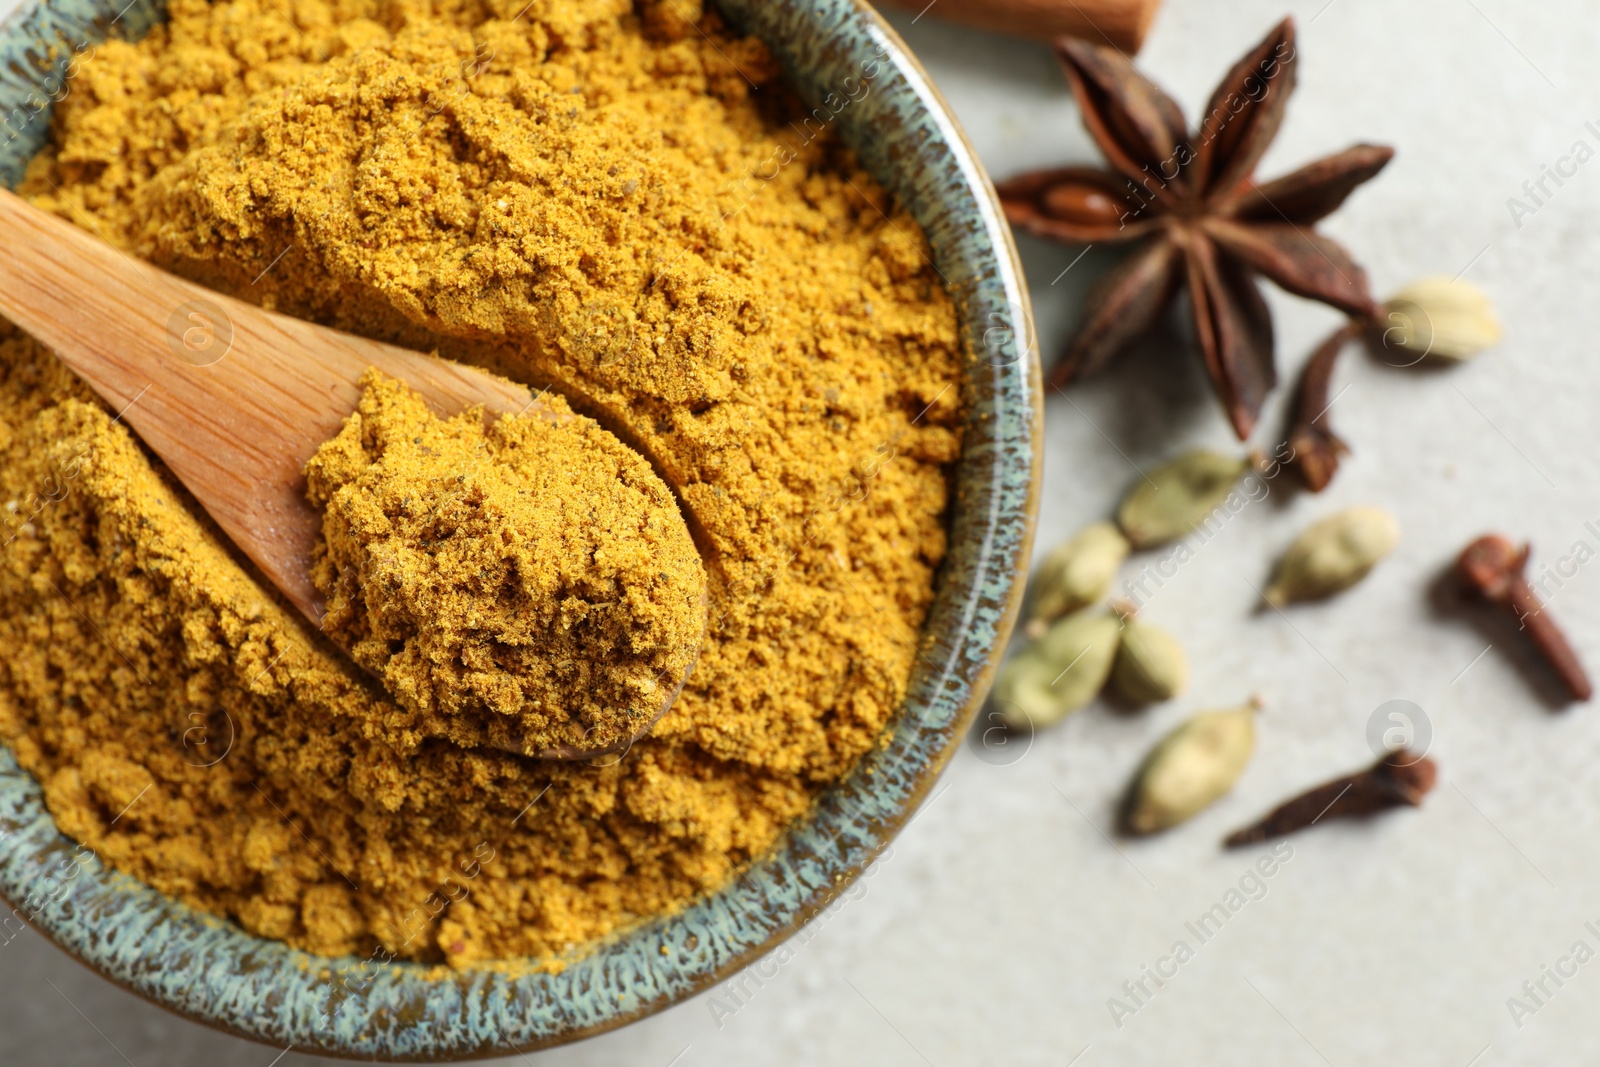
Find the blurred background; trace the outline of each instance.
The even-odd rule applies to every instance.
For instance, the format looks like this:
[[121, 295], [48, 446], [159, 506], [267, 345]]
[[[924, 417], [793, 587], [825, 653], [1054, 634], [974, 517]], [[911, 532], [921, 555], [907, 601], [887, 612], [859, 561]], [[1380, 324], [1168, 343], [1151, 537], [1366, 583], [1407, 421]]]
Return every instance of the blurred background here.
[[[862, 881], [776, 956], [698, 998], [619, 1032], [522, 1060], [548, 1067], [626, 1063], [657, 1067], [733, 1064], [1339, 1065], [1383, 1062], [1460, 1067], [1600, 1059], [1600, 962], [1600, 847], [1600, 724], [1592, 707], [1554, 711], [1530, 682], [1525, 656], [1440, 603], [1435, 585], [1462, 545], [1489, 529], [1534, 543], [1533, 577], [1550, 568], [1551, 605], [1582, 654], [1600, 664], [1600, 537], [1599, 302], [1600, 162], [1583, 165], [1529, 214], [1508, 204], [1581, 141], [1600, 152], [1600, 23], [1589, 0], [1313, 0], [1167, 0], [1138, 63], [1195, 117], [1219, 77], [1288, 10], [1299, 20], [1300, 86], [1260, 173], [1269, 178], [1360, 140], [1395, 145], [1396, 161], [1323, 226], [1367, 267], [1379, 297], [1425, 275], [1463, 276], [1489, 292], [1507, 328], [1504, 344], [1465, 367], [1398, 370], [1351, 352], [1340, 365], [1332, 423], [1355, 450], [1328, 492], [1316, 498], [1275, 483], [1145, 600], [1144, 616], [1182, 639], [1195, 672], [1185, 697], [1137, 714], [1097, 704], [1034, 738], [986, 745], [981, 721], [920, 814]], [[1138, 471], [1197, 444], [1238, 451], [1196, 359], [1171, 332], [1156, 335], [1107, 373], [1050, 398], [1039, 553], [1110, 512]], [[289, 1065], [328, 1062], [238, 1040], [170, 1016], [92, 975], [30, 931], [0, 948], [0, 1064]], [[1101, 164], [1048, 47], [941, 24], [931, 12], [889, 15], [950, 102], [993, 178], [1056, 163]], [[1440, 764], [1440, 784], [1419, 809], [1296, 835], [1269, 878], [1246, 880], [1264, 849], [1222, 852], [1218, 840], [1295, 791], [1370, 762], [1369, 726], [1389, 701], [1410, 701], [1417, 739]], [[1232, 794], [1186, 826], [1152, 840], [1125, 843], [1111, 833], [1115, 802], [1148, 746], [1194, 710], [1239, 704], [1252, 693], [1266, 700], [1256, 757]], [[1405, 532], [1399, 551], [1347, 596], [1280, 615], [1253, 610], [1276, 556], [1310, 520], [1362, 502], [1392, 510]], [[1117, 256], [1019, 239], [1047, 365], [1075, 326], [1086, 288]], [[1339, 320], [1332, 311], [1268, 288], [1285, 381]], [[1248, 901], [1203, 944], [1187, 927], [1233, 889]], [[1182, 939], [1194, 955], [1159, 986], [1147, 972]], [[1254, 443], [1276, 444], [1289, 389], [1276, 394]], [[1543, 976], [1582, 941], [1590, 950], [1558, 983]], [[1163, 552], [1130, 563], [1128, 580]]]

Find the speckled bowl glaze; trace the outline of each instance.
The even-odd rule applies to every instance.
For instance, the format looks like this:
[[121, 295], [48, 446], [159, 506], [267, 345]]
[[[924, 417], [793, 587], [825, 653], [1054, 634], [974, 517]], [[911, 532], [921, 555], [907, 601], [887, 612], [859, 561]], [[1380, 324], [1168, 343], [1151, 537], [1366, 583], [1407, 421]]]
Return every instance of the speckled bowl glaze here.
[[[311, 957], [183, 905], [112, 869], [59, 833], [42, 802], [39, 785], [0, 747], [0, 892], [17, 907], [0, 925], [8, 940], [25, 920], [110, 980], [185, 1016], [283, 1048], [368, 1059], [435, 1061], [489, 1056], [550, 1046], [609, 1030], [679, 1002], [776, 948], [848, 886], [914, 812], [961, 739], [989, 684], [1021, 600], [1036, 507], [1041, 451], [1041, 387], [1021, 269], [988, 180], [942, 100], [892, 30], [858, 0], [720, 0], [726, 15], [773, 46], [791, 79], [923, 225], [961, 315], [970, 352], [965, 383], [972, 411], [958, 475], [950, 553], [927, 629], [929, 637], [889, 743], [873, 752], [765, 857], [721, 891], [676, 914], [616, 935], [558, 975], [471, 970], [442, 977], [419, 965], [388, 966], [359, 983], [336, 977], [361, 962]], [[72, 90], [64, 72], [75, 53], [111, 35], [137, 37], [163, 18], [161, 4], [144, 0], [26, 0], [0, 28], [0, 179], [12, 185], [47, 136], [50, 104]]]

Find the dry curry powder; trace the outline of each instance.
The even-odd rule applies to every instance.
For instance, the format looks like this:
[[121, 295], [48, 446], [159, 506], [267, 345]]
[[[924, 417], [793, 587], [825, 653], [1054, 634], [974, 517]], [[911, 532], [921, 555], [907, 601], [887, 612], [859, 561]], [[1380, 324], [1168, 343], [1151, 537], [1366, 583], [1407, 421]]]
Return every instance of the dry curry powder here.
[[623, 757], [575, 763], [530, 760], [440, 738], [267, 588], [157, 461], [49, 354], [9, 327], [0, 338], [0, 648], [0, 736], [40, 783], [58, 826], [116, 867], [193, 905], [318, 954], [367, 952], [453, 964], [528, 957], [554, 969], [593, 938], [687, 904], [770, 847], [818, 794], [881, 740], [904, 693], [946, 542], [945, 519], [963, 415], [957, 321], [917, 226], [782, 85], [770, 54], [688, 0], [634, 6], [625, 1], [171, 0], [169, 22], [138, 43], [107, 43], [82, 65], [22, 192], [134, 255], [264, 306], [550, 385], [646, 457], [676, 491], [707, 563], [710, 625], [690, 682], [670, 713]]
[[418, 716], [418, 729], [467, 747], [484, 745], [526, 755], [553, 752], [590, 757], [619, 750], [655, 721], [695, 659], [706, 615], [706, 574], [673, 495], [638, 454], [548, 392], [487, 426], [481, 408], [441, 420], [404, 384], [369, 370], [358, 409], [307, 465], [309, 501], [324, 514], [311, 579], [327, 603], [318, 628], [377, 677], [395, 700]]

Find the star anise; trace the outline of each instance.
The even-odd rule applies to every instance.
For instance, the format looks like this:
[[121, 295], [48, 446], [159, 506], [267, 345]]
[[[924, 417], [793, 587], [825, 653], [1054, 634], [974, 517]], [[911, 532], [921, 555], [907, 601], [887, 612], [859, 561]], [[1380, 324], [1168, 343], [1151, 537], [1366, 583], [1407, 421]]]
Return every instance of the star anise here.
[[1064, 38], [1055, 45], [1089, 131], [1113, 169], [1070, 167], [1030, 173], [1000, 185], [999, 192], [1007, 216], [1017, 228], [1041, 237], [1073, 243], [1139, 242], [1090, 294], [1086, 320], [1050, 378], [1056, 387], [1099, 367], [1157, 321], [1182, 287], [1186, 287], [1203, 358], [1239, 438], [1248, 438], [1266, 396], [1277, 382], [1272, 321], [1255, 276], [1262, 274], [1284, 289], [1366, 319], [1375, 310], [1365, 273], [1342, 246], [1311, 229], [1389, 162], [1392, 148], [1362, 144], [1317, 161], [1282, 178], [1258, 184], [1252, 172], [1280, 126], [1296, 73], [1293, 21], [1287, 18], [1235, 65], [1217, 88], [1192, 139], [1178, 105], [1117, 51]]

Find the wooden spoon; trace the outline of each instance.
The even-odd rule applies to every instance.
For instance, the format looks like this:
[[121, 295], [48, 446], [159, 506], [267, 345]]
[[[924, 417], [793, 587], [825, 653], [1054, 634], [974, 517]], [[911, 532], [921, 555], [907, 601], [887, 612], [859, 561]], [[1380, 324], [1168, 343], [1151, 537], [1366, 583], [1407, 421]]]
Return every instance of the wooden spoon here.
[[[325, 607], [309, 576], [313, 550], [321, 531], [321, 516], [307, 503], [303, 467], [320, 445], [337, 434], [361, 396], [360, 380], [369, 367], [411, 385], [442, 418], [479, 404], [489, 413], [541, 414], [552, 420], [568, 418], [537, 402], [528, 389], [469, 367], [263, 310], [159, 271], [0, 188], [0, 226], [9, 247], [0, 260], [0, 312], [44, 344], [115, 409], [283, 595], [319, 629]], [[624, 749], [651, 729], [680, 693], [688, 671], [669, 692], [660, 712], [623, 744], [589, 750], [570, 745], [523, 753], [546, 759], [586, 759]]]

